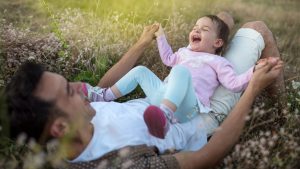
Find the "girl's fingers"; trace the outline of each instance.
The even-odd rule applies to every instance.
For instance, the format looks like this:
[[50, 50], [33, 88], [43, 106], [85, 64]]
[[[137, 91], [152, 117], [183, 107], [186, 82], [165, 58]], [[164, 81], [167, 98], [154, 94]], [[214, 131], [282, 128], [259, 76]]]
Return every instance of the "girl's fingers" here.
[[276, 65], [271, 69], [274, 70], [280, 69], [284, 67], [284, 64], [278, 64]]
[[260, 59], [255, 63], [258, 64], [263, 63], [267, 60], [265, 59]]

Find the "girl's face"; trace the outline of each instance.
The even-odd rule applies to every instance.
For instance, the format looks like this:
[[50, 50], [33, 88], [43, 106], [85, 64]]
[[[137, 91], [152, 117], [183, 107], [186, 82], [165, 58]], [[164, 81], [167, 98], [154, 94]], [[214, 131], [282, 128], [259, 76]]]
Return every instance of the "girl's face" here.
[[[196, 23], [189, 35], [189, 43], [192, 51], [201, 52], [203, 52], [215, 54], [216, 49], [218, 48], [220, 44], [219, 44], [221, 39], [218, 39], [217, 36], [217, 26], [210, 18], [206, 17], [201, 17]], [[222, 42], [222, 44], [221, 47], [223, 44]]]

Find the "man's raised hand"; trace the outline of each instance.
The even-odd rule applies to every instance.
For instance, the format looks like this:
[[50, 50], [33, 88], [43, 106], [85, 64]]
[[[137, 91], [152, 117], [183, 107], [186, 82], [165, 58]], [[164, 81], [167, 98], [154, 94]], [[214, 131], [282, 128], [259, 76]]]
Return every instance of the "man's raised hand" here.
[[159, 29], [159, 25], [157, 24], [153, 24], [151, 25], [145, 26], [143, 31], [140, 37], [139, 42], [145, 45], [149, 45], [154, 38], [155, 38], [155, 34], [154, 33]]

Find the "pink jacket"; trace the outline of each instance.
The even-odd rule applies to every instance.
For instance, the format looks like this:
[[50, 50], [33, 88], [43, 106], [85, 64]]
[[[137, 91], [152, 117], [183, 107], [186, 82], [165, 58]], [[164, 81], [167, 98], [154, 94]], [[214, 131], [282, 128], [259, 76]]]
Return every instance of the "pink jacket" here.
[[200, 101], [206, 106], [210, 107], [210, 99], [217, 87], [221, 84], [226, 88], [233, 92], [240, 92], [244, 90], [247, 86], [252, 75], [254, 67], [252, 67], [247, 71], [241, 75], [237, 75], [233, 69], [233, 66], [224, 58], [220, 56], [208, 53], [191, 51], [188, 47], [180, 48], [177, 52], [173, 53], [172, 49], [168, 43], [165, 36], [161, 36], [157, 38], [157, 42], [160, 56], [164, 64], [172, 67], [176, 65], [181, 65], [185, 67], [190, 71], [192, 78], [194, 88], [197, 96]]

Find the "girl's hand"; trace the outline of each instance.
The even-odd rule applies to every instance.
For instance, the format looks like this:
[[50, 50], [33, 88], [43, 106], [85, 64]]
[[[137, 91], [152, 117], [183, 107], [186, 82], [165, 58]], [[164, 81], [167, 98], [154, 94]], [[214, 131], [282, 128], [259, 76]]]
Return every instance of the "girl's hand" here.
[[264, 58], [257, 61], [254, 69], [255, 71], [263, 67], [268, 63], [272, 65], [273, 66], [274, 66], [281, 60], [277, 57], [266, 57], [268, 58]]
[[159, 27], [158, 31], [156, 32], [155, 33], [156, 38], [165, 34], [163, 29], [161, 25], [162, 24], [159, 24], [157, 23]]

